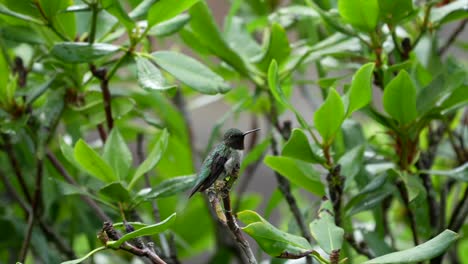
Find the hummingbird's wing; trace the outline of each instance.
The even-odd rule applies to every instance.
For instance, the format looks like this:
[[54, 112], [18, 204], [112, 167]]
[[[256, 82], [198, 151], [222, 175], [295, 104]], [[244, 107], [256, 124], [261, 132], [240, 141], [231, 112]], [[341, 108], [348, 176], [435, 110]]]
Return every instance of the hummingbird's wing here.
[[224, 166], [228, 158], [227, 157], [222, 155], [218, 152], [215, 152], [211, 166], [208, 170], [204, 170], [200, 173], [206, 173], [206, 171], [208, 172], [208, 175], [199, 183], [194, 187], [190, 193], [189, 197], [194, 196], [192, 195], [199, 191], [202, 192], [204, 191], [212, 185], [224, 170]]

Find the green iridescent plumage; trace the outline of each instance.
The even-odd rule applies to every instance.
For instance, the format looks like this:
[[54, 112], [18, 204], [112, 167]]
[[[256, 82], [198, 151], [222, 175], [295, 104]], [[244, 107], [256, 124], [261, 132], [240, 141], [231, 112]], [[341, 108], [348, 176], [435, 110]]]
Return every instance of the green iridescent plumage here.
[[190, 193], [190, 197], [197, 192], [203, 192], [213, 184], [220, 176], [223, 178], [233, 173], [239, 169], [241, 160], [241, 152], [244, 148], [244, 137], [248, 134], [256, 131], [260, 129], [251, 130], [244, 133], [237, 129], [231, 128], [224, 134], [223, 141], [214, 148], [209, 154], [204, 161], [197, 176], [197, 180], [194, 187]]

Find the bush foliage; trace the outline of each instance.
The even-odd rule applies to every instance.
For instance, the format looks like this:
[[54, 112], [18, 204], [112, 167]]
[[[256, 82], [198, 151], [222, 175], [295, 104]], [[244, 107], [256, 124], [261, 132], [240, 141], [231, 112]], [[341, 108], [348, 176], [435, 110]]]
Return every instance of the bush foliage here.
[[[468, 21], [467, 0], [443, 1], [382, 0], [226, 1], [229, 8], [222, 27], [218, 25], [208, 4], [202, 0], [40, 0], [22, 1], [0, 0], [0, 132], [1, 222], [0, 257], [1, 263], [129, 263], [136, 259], [152, 263], [181, 263], [209, 251], [211, 263], [256, 263], [264, 259], [269, 263], [283, 263], [299, 257], [301, 263], [468, 263], [468, 185], [468, 90], [466, 40], [458, 38]], [[199, 163], [227, 129], [225, 122], [241, 114], [249, 116], [255, 129], [260, 119], [266, 123], [259, 135], [249, 138], [247, 153], [239, 169], [238, 183], [232, 191], [207, 197], [198, 194], [189, 200], [186, 193], [194, 184]], [[196, 148], [190, 111], [220, 100], [231, 107], [219, 120], [210, 120], [210, 139], [205, 149]], [[272, 170], [277, 186], [270, 198], [244, 192], [260, 163]], [[298, 94], [314, 107], [313, 117], [299, 110], [293, 94]], [[272, 212], [280, 212], [280, 218], [272, 224]], [[454, 57], [455, 45], [463, 56]], [[266, 209], [258, 210], [261, 197]], [[258, 253], [251, 249], [258, 244]]]

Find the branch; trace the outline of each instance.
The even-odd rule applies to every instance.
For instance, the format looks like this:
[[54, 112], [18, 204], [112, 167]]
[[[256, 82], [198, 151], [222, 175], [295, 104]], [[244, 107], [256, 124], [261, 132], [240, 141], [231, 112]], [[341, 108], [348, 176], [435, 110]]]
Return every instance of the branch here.
[[409, 204], [409, 199], [407, 191], [402, 181], [399, 181], [396, 185], [399, 191], [404, 204], [407, 211], [408, 216], [412, 233], [414, 245], [417, 246], [419, 243], [418, 235], [417, 230], [417, 225], [415, 216], [412, 211]]
[[[144, 257], [148, 258], [153, 264], [166, 264], [155, 252], [151, 250], [151, 246], [149, 247], [145, 247], [141, 249], [133, 245], [128, 242], [125, 242], [118, 248], [137, 256]], [[98, 235], [102, 242], [106, 245], [109, 240], [115, 241], [120, 240], [121, 236], [114, 228], [112, 222], [104, 222], [103, 227], [101, 231]], [[113, 248], [114, 250], [118, 249]]]
[[468, 216], [468, 187], [466, 187], [463, 196], [458, 202], [454, 210], [453, 211], [452, 216], [449, 223], [448, 228], [449, 229], [455, 232], [459, 232], [457, 231], [460, 230]]
[[335, 223], [337, 226], [341, 226], [341, 205], [343, 189], [344, 177], [340, 175], [341, 167], [339, 164], [330, 170], [326, 178], [327, 179], [330, 195], [330, 199], [333, 205]]
[[95, 77], [100, 80], [100, 86], [103, 96], [103, 101], [106, 119], [107, 125], [109, 131], [112, 130], [113, 126], [113, 121], [111, 105], [111, 94], [109, 88], [109, 81], [107, 73], [107, 70], [103, 68], [97, 69], [94, 65], [90, 65], [90, 69], [94, 77]]
[[[275, 176], [278, 183], [278, 187], [285, 199], [294, 217], [303, 237], [307, 239], [310, 244], [313, 240], [311, 235], [307, 226], [306, 226], [304, 218], [299, 208], [296, 200], [292, 194], [291, 189], [290, 182], [285, 178], [279, 174], [280, 173], [275, 172]], [[284, 140], [288, 139], [291, 133], [291, 129], [290, 122], [285, 122], [284, 127], [281, 127], [277, 121], [276, 110], [272, 108], [272, 115], [274, 119], [266, 118], [271, 122], [274, 127], [278, 128], [280, 133]], [[271, 142], [271, 147], [273, 155], [279, 156], [279, 152], [276, 140], [273, 136]], [[311, 264], [313, 259], [308, 255], [306, 258], [306, 263]]]
[[463, 31], [465, 27], [468, 22], [468, 19], [465, 19], [461, 21], [457, 27], [452, 33], [449, 37], [447, 41], [438, 51], [439, 56], [442, 56], [450, 47], [455, 41], [457, 38]]
[[229, 195], [229, 191], [223, 198], [223, 202], [225, 211], [225, 216], [227, 221], [227, 225], [229, 228], [237, 243], [241, 249], [243, 254], [242, 255], [243, 263], [256, 264], [257, 262], [248, 242], [243, 236], [237, 223], [237, 222], [232, 213], [231, 208], [230, 193]]
[[[48, 226], [42, 218], [39, 218], [39, 225], [42, 231], [48, 239], [50, 239], [56, 246], [58, 250], [64, 254], [67, 258], [71, 259], [75, 259], [77, 258], [74, 252], [68, 244], [63, 240], [61, 238], [55, 231]], [[25, 213], [27, 217], [31, 214], [31, 209], [28, 204], [22, 200], [22, 199], [15, 189], [8, 180], [6, 176], [0, 171], [0, 176], [5, 186], [7, 193], [18, 203]]]
[[7, 135], [2, 135], [2, 136], [4, 143], [4, 147], [9, 160], [14, 171], [21, 188], [23, 193], [26, 198], [27, 203], [31, 203], [32, 199], [27, 187], [26, 182], [22, 174], [19, 162], [16, 158], [13, 148], [11, 144], [10, 139]]
[[[179, 263], [176, 254], [171, 253], [171, 248], [175, 248], [175, 245], [170, 245], [164, 233], [160, 233], [159, 236], [163, 254], [163, 258], [170, 258], [173, 263]], [[143, 149], [144, 134], [140, 133], [137, 136], [137, 142], [136, 151], [139, 163], [140, 165], [145, 159], [145, 155]], [[151, 204], [154, 219], [157, 223], [161, 221], [159, 211], [156, 202], [152, 199]], [[145, 180], [145, 187], [151, 188], [151, 184], [149, 174], [145, 172], [144, 176]]]
[[[47, 157], [54, 167], [64, 178], [68, 183], [75, 186], [79, 186], [79, 185], [74, 179], [66, 170], [64, 167], [51, 151], [47, 148], [46, 155]], [[109, 221], [111, 220], [109, 216], [98, 206], [96, 202], [87, 196], [83, 195], [80, 195], [81, 199], [89, 205], [91, 209], [95, 212], [101, 221]]]
[[355, 250], [358, 253], [365, 256], [369, 259], [371, 259], [375, 257], [369, 250], [366, 244], [364, 243], [358, 243], [355, 239], [353, 234], [347, 234], [346, 233], [345, 238], [348, 242]]

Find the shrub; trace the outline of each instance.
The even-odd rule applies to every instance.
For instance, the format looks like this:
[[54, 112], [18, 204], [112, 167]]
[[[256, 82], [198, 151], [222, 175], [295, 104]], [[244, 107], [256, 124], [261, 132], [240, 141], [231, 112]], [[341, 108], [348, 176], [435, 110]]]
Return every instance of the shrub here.
[[[19, 1], [1, 0], [0, 5], [0, 174], [2, 182], [0, 219], [2, 231], [0, 262], [53, 263], [78, 263], [94, 257], [94, 262], [129, 262], [138, 257], [154, 263], [176, 263], [211, 251], [211, 263], [227, 263], [236, 258], [242, 263], [256, 263], [267, 255], [270, 263], [297, 258], [307, 263], [405, 263], [409, 262], [452, 263], [467, 262], [468, 168], [468, 85], [466, 55], [454, 56], [454, 45], [466, 50], [466, 42], [456, 40], [467, 23], [466, 1], [426, 1], [416, 4], [409, 0], [304, 0], [282, 4], [278, 1], [231, 1], [222, 29], [218, 26], [207, 3], [195, 0], [145, 0]], [[249, 116], [255, 129], [261, 119], [265, 121], [261, 136], [250, 136], [246, 155], [238, 171], [206, 192], [189, 200], [186, 193], [195, 183], [198, 164], [221, 138], [227, 121], [241, 114]], [[210, 142], [202, 149], [197, 149], [190, 112], [194, 107], [208, 107], [212, 101], [222, 101], [231, 107], [219, 120], [210, 120]], [[258, 210], [260, 195], [244, 191], [261, 163], [270, 168], [278, 186], [270, 197], [264, 197], [265, 212]], [[298, 109], [297, 93], [314, 108], [313, 117]], [[281, 215], [273, 226], [271, 216], [276, 207]], [[256, 255], [252, 248], [256, 243], [261, 251]], [[240, 182], [234, 190], [229, 189], [236, 180]]]

